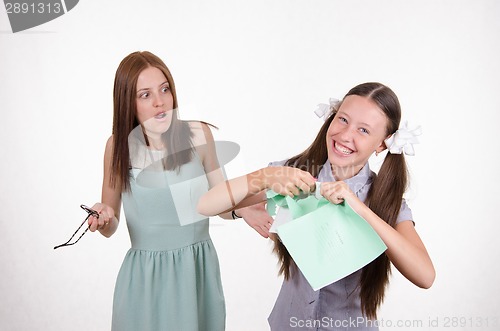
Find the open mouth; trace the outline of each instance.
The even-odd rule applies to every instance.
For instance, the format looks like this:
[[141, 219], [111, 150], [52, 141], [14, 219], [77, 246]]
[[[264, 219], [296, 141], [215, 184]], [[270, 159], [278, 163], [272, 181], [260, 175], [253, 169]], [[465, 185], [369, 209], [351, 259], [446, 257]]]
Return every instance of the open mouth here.
[[335, 150], [344, 155], [349, 155], [353, 153], [354, 151], [351, 149], [334, 141], [334, 146]]
[[167, 115], [167, 113], [165, 112], [161, 112], [154, 116], [155, 119], [162, 119], [166, 117]]

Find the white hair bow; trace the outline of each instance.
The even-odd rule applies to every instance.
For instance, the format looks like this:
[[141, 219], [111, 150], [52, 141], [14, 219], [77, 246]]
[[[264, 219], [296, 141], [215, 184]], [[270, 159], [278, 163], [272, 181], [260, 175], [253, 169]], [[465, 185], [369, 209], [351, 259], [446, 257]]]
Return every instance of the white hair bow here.
[[384, 141], [388, 149], [391, 154], [401, 154], [403, 153], [410, 156], [416, 155], [412, 144], [418, 144], [419, 142], [417, 136], [421, 135], [422, 133], [421, 127], [419, 126], [412, 130], [408, 129], [408, 124], [406, 120], [403, 126], [399, 128], [396, 132], [386, 139]]
[[319, 118], [323, 118], [324, 122], [330, 115], [332, 110], [333, 110], [337, 111], [340, 103], [340, 100], [339, 100], [335, 98], [330, 98], [329, 100], [329, 104], [318, 104], [316, 110], [314, 111], [315, 113]]

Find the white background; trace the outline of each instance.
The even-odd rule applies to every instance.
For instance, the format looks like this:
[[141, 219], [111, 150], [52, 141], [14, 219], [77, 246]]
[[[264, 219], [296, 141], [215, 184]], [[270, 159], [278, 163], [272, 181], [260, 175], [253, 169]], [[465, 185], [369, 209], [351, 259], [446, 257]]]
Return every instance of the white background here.
[[[498, 188], [498, 156], [500, 68], [500, 2], [493, 0], [343, 1], [335, 0], [117, 1], [82, 0], [74, 9], [62, 17], [24, 32], [12, 34], [5, 10], [0, 9], [0, 151], [0, 330], [108, 330], [110, 326], [113, 288], [122, 259], [130, 245], [124, 219], [112, 239], [89, 233], [75, 246], [54, 251], [52, 247], [66, 240], [86, 214], [78, 206], [100, 200], [104, 143], [111, 133], [113, 76], [121, 59], [134, 50], [151, 50], [168, 64], [176, 82], [182, 119], [201, 119], [219, 126], [215, 139], [236, 141], [242, 152], [225, 168], [231, 178], [299, 153], [309, 145], [322, 123], [312, 112], [318, 103], [327, 102], [329, 97], [341, 97], [353, 86], [364, 81], [379, 81], [390, 86], [399, 96], [405, 117], [413, 125], [421, 124], [425, 132], [416, 148], [417, 156], [408, 159], [413, 181], [407, 196], [419, 231], [435, 264], [438, 277], [430, 290], [419, 290], [395, 271], [380, 317], [387, 323], [380, 330], [401, 329], [428, 330], [454, 326], [455, 330], [497, 330], [500, 323], [499, 243]], [[215, 218], [210, 231], [219, 254], [227, 306], [227, 331], [268, 330], [267, 319], [281, 285], [270, 243], [240, 221], [226, 222]], [[419, 325], [415, 328], [395, 327], [400, 322]]]

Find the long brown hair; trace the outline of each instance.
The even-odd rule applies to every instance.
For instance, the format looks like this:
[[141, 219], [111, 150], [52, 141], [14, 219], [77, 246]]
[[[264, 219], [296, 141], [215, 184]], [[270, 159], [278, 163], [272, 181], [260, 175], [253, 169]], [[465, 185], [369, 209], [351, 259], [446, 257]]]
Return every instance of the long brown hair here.
[[[404, 155], [387, 153], [383, 163], [377, 175], [374, 179], [365, 202], [373, 212], [394, 228], [400, 210], [403, 196], [407, 186], [408, 175]], [[362, 269], [359, 285], [362, 312], [369, 318], [376, 318], [377, 309], [383, 301], [386, 287], [391, 271], [390, 261], [385, 253]], [[391, 89], [382, 84], [373, 82], [361, 84], [351, 89], [344, 98], [350, 95], [356, 95], [368, 98], [375, 102], [388, 118], [388, 124], [386, 130], [387, 136], [393, 133], [398, 129], [401, 118], [401, 108], [397, 97]], [[327, 153], [326, 136], [329, 127], [336, 113], [334, 109], [332, 113], [326, 120], [312, 144], [303, 152], [289, 159], [284, 165], [295, 167], [309, 172], [316, 178], [328, 157]], [[288, 280], [291, 276], [292, 272], [296, 272], [296, 266], [288, 251], [277, 236], [273, 236], [274, 246], [274, 251], [278, 256], [280, 267], [280, 273]]]
[[174, 81], [169, 69], [159, 57], [147, 51], [131, 53], [123, 59], [118, 67], [115, 75], [113, 97], [113, 150], [111, 164], [111, 184], [114, 188], [120, 182], [123, 191], [130, 189], [129, 176], [130, 160], [128, 138], [133, 129], [140, 125], [137, 119], [136, 96], [137, 81], [141, 72], [148, 67], [155, 67], [162, 71], [168, 82], [173, 98], [172, 121], [168, 130], [161, 136], [168, 151], [176, 151], [169, 154], [164, 163], [165, 169], [177, 169], [192, 159], [192, 133], [187, 122], [179, 120], [177, 112], [178, 105]]

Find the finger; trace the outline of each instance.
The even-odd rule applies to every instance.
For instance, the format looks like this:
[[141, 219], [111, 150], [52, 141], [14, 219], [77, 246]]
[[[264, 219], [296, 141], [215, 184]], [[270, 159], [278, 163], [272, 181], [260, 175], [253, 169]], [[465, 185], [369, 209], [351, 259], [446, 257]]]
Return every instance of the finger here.
[[253, 229], [263, 237], [267, 234], [265, 232], [259, 225], [255, 224], [257, 225], [252, 226]]
[[299, 195], [299, 190], [297, 186], [295, 186], [299, 184], [300, 183], [295, 184], [291, 183], [288, 183], [286, 187], [288, 192], [289, 192], [293, 195], [290, 196], [293, 197]]
[[105, 227], [105, 223], [103, 219], [99, 220], [99, 221], [97, 229], [99, 229], [99, 230], [104, 228]]
[[282, 195], [286, 195], [289, 193], [286, 190], [285, 186], [278, 183], [273, 183], [269, 188], [273, 191], [277, 193], [278, 194]]
[[104, 224], [106, 217], [102, 215], [100, 215], [100, 217], [98, 219], [98, 229], [101, 229], [104, 225]]
[[104, 219], [109, 220], [111, 216], [109, 210], [107, 209], [105, 210], [103, 210], [102, 213]]
[[95, 221], [91, 221], [89, 224], [89, 229], [91, 232], [95, 232], [96, 230], [98, 225], [97, 220], [97, 218]]
[[306, 194], [309, 194], [311, 190], [310, 186], [304, 181], [303, 180], [299, 182], [298, 185], [297, 185], [300, 190]]
[[267, 229], [263, 228], [258, 228], [260, 229], [256, 229], [257, 231], [262, 237], [267, 238], [269, 237], [269, 231]]
[[290, 168], [292, 169], [297, 173], [303, 176], [307, 176], [307, 175], [311, 176], [309, 172], [305, 170], [303, 170], [299, 168]]
[[331, 194], [330, 189], [328, 184], [324, 183], [320, 186], [320, 194], [324, 197], [328, 199], [329, 195]]
[[99, 222], [100, 228], [103, 228], [108, 225], [111, 219], [110, 214], [109, 215], [108, 211], [104, 210], [105, 211], [102, 211], [100, 219], [99, 217]]
[[315, 182], [317, 181], [309, 172], [305, 172], [304, 176], [302, 177], [302, 181], [304, 181], [307, 185], [311, 187], [314, 186]]
[[313, 184], [309, 186], [309, 192], [312, 194], [316, 192], [317, 186], [315, 181]]
[[99, 216], [97, 220], [97, 227], [98, 229], [102, 228], [103, 224], [104, 224], [104, 220], [106, 217], [104, 212], [103, 211], [99, 211]]
[[282, 185], [277, 183], [273, 185], [272, 185], [271, 189], [275, 192], [281, 195], [286, 196], [288, 196], [287, 195], [292, 197], [294, 196], [292, 192], [291, 192], [294, 185], [290, 183], [282, 184]]
[[87, 221], [88, 225], [89, 226], [98, 219], [93, 215], [91, 215], [89, 216]]
[[332, 203], [337, 204], [338, 204], [338, 199], [337, 201], [336, 197], [339, 196], [335, 187], [335, 186], [329, 184], [324, 183], [327, 185], [323, 185], [323, 183], [320, 187], [320, 192], [322, 196]]
[[320, 192], [322, 196], [328, 199], [334, 192], [337, 192], [337, 189], [335, 185], [331, 185], [334, 183], [322, 183], [322, 184], [320, 187]]
[[261, 229], [261, 231], [264, 233], [268, 233], [269, 229], [270, 228], [268, 224], [264, 224], [262, 223], [257, 226]]
[[104, 205], [101, 203], [97, 203], [95, 204], [90, 208], [93, 210], [99, 213], [100, 212], [104, 209]]
[[344, 199], [340, 194], [336, 192], [332, 192], [329, 196], [329, 198], [328, 200], [335, 204], [339, 204], [343, 202], [344, 200]]

